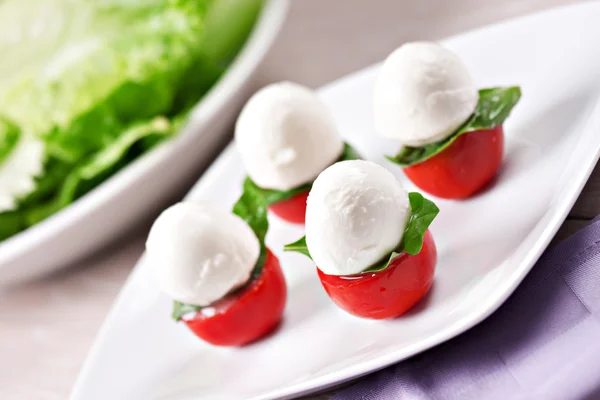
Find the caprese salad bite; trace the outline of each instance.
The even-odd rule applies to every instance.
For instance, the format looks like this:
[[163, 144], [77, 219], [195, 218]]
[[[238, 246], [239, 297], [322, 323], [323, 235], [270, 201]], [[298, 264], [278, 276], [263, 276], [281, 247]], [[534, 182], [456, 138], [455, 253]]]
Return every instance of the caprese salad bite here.
[[390, 54], [381, 67], [374, 89], [374, 128], [384, 137], [396, 140], [403, 146], [397, 154], [387, 158], [403, 167], [405, 175], [416, 185], [425, 191], [441, 198], [466, 198], [476, 193], [494, 177], [502, 161], [504, 144], [503, 123], [522, 95], [519, 87], [497, 87], [478, 90], [466, 67], [457, 55], [438, 44], [429, 42], [414, 42], [405, 44]]
[[313, 181], [322, 170], [337, 161], [360, 158], [351, 146], [345, 143], [339, 135], [332, 117], [324, 104], [312, 90], [292, 82], [283, 82], [269, 85], [254, 94], [244, 107], [237, 121], [235, 129], [235, 142], [248, 174], [247, 183], [254, 186], [254, 191], [262, 195], [272, 212], [284, 220], [294, 223], [304, 223], [307, 197]]
[[264, 245], [264, 238], [268, 227], [266, 208], [245, 193], [234, 207], [233, 214], [212, 205], [201, 202], [181, 202], [167, 209], [158, 218], [151, 229], [146, 245], [148, 260], [159, 288], [174, 299], [173, 318], [177, 321], [182, 321], [200, 338], [215, 345], [228, 346], [240, 346], [251, 342], [267, 334], [277, 326], [283, 314], [287, 293], [286, 283], [277, 257]]
[[356, 316], [375, 319], [393, 318], [406, 312], [427, 294], [433, 282], [437, 256], [436, 247], [428, 227], [439, 212], [436, 205], [418, 193], [407, 193], [393, 174], [381, 166], [367, 161], [356, 160], [336, 163], [322, 172], [315, 181], [308, 197], [306, 220], [306, 237], [285, 247], [285, 251], [297, 251], [309, 256], [316, 263], [319, 278], [326, 292], [339, 307]]

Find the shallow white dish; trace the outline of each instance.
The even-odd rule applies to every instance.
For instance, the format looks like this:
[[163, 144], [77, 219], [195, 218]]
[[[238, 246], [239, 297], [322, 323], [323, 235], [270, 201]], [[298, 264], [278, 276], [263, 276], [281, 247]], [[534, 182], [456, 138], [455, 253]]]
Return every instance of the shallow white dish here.
[[[590, 3], [537, 14], [456, 37], [443, 42], [463, 58], [480, 87], [521, 84], [524, 96], [505, 126], [507, 136], [505, 162], [493, 187], [469, 201], [437, 201], [442, 212], [431, 227], [438, 246], [439, 258], [434, 287], [428, 298], [406, 316], [391, 321], [371, 321], [354, 318], [334, 306], [321, 287], [311, 262], [297, 254], [283, 254], [280, 246], [301, 236], [301, 227], [287, 225], [274, 218], [266, 241], [280, 258], [290, 290], [283, 324], [273, 336], [242, 349], [216, 348], [199, 341], [183, 326], [170, 321], [171, 302], [157, 290], [142, 259], [136, 267], [103, 327], [71, 396], [73, 400], [127, 399], [162, 400], [204, 399], [270, 399], [291, 397], [327, 387], [370, 372], [406, 358], [446, 340], [477, 324], [501, 305], [529, 271], [563, 221], [600, 156], [600, 105], [597, 99], [600, 56], [596, 46], [600, 38], [600, 3]], [[377, 69], [376, 65], [336, 82], [320, 90], [346, 139], [368, 158], [388, 167], [412, 190], [399, 168], [385, 161], [383, 154], [392, 153], [398, 145], [379, 139], [371, 127], [371, 90]], [[202, 199], [226, 205], [234, 203], [244, 174], [237, 152], [230, 145], [190, 193], [188, 199]]]
[[225, 132], [230, 126], [250, 91], [250, 79], [274, 40], [285, 18], [289, 0], [269, 0], [266, 5], [251, 35], [241, 52], [222, 78], [197, 105], [184, 129], [172, 140], [140, 158], [69, 207], [28, 230], [0, 243], [0, 286], [33, 277], [65, 265], [100, 247], [116, 235], [169, 199], [170, 193], [184, 182], [189, 182], [198, 168], [211, 159]]

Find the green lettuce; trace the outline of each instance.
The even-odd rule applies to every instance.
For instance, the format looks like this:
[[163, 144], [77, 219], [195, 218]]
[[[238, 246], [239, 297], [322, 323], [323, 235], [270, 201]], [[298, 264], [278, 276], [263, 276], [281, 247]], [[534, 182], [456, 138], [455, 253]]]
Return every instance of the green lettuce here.
[[[36, 179], [37, 185], [34, 191], [18, 201], [18, 209], [0, 213], [0, 240], [7, 238], [57, 212], [88, 192], [140, 155], [172, 136], [185, 119], [190, 109], [218, 80], [244, 44], [261, 10], [263, 0], [128, 0], [88, 1], [6, 0], [0, 3], [0, 50], [9, 62], [0, 69], [0, 109], [5, 118], [0, 118], [0, 161], [9, 155], [20, 134], [36, 137], [44, 141], [46, 152], [44, 172]], [[14, 35], [15, 29], [28, 34], [18, 46], [9, 46], [2, 36]], [[32, 28], [42, 22], [42, 33]]]
[[136, 123], [124, 131], [120, 137], [88, 160], [74, 166], [53, 158], [46, 164], [46, 173], [37, 179], [36, 190], [20, 201], [19, 210], [0, 213], [0, 241], [16, 233], [39, 222], [74, 202], [77, 198], [81, 197], [142, 153], [145, 148], [142, 143], [146, 140], [152, 139], [156, 142], [166, 139], [176, 131], [180, 124], [180, 119], [172, 123], [164, 117], [157, 117], [146, 123]]
[[[8, 88], [1, 104], [3, 112], [25, 130], [41, 137], [48, 142], [50, 155], [71, 162], [76, 161], [87, 153], [101, 149], [117, 137], [125, 126], [134, 121], [170, 112], [183, 76], [201, 53], [200, 48], [203, 32], [203, 18], [207, 1], [166, 1], [145, 3], [141, 1], [137, 6], [108, 4], [88, 5], [85, 11], [91, 13], [89, 31], [83, 32], [81, 38], [66, 43], [42, 70], [19, 78], [15, 85]], [[191, 8], [191, 4], [198, 4], [197, 11]], [[78, 56], [70, 55], [77, 52]]]
[[16, 125], [9, 121], [4, 118], [0, 117], [0, 166], [2, 164], [14, 148], [19, 140], [21, 135], [20, 130]]

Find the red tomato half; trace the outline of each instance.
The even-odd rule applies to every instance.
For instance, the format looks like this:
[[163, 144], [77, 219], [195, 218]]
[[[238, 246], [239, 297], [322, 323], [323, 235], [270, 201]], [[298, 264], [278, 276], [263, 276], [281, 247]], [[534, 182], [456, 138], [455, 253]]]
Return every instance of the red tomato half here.
[[306, 204], [307, 198], [309, 194], [309, 190], [308, 192], [301, 193], [286, 200], [270, 205], [269, 208], [272, 212], [280, 218], [290, 223], [305, 224]]
[[428, 230], [424, 237], [424, 243], [421, 252], [413, 256], [404, 252], [392, 260], [389, 266], [384, 271], [345, 276], [327, 275], [317, 268], [319, 277], [324, 288], [330, 297], [338, 306], [351, 314], [364, 318], [381, 319], [396, 317], [406, 312], [421, 300], [428, 292], [433, 282], [437, 255], [436, 247], [431, 234]]
[[275, 328], [282, 316], [286, 301], [287, 289], [284, 277], [278, 259], [268, 249], [265, 265], [260, 276], [239, 292], [225, 298], [198, 312], [193, 317], [184, 320], [188, 327], [200, 338], [214, 345], [227, 346], [240, 346], [253, 341], [265, 335]]
[[466, 198], [474, 194], [485, 186], [495, 175], [502, 161], [504, 144], [503, 130], [501, 125], [493, 129], [476, 131], [467, 133], [460, 136], [447, 148], [438, 154], [423, 162], [403, 169], [404, 173], [416, 186], [429, 193], [438, 197], [452, 199]]

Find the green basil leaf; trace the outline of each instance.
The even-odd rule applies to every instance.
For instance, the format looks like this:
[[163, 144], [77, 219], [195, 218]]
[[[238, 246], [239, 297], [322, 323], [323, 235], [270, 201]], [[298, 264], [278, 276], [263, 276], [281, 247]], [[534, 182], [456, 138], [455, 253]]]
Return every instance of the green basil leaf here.
[[18, 142], [21, 135], [20, 129], [16, 125], [9, 121], [1, 117], [0, 118], [0, 165], [2, 164], [12, 151]]
[[199, 312], [203, 307], [188, 304], [177, 301], [174, 301], [173, 306], [172, 317], [175, 321], [179, 321], [184, 316], [189, 313]]
[[253, 182], [249, 176], [246, 180], [247, 184], [253, 186], [252, 190], [261, 196], [265, 201], [267, 205], [271, 205], [291, 198], [299, 194], [307, 192], [311, 189], [313, 183], [306, 184], [299, 187], [291, 189], [286, 191], [282, 191], [271, 189], [265, 189], [260, 187]]
[[[312, 182], [286, 191], [282, 191], [278, 190], [261, 188], [249, 178], [247, 178], [248, 184], [254, 186], [252, 189], [256, 194], [262, 196], [266, 202], [268, 206], [291, 198], [299, 194], [307, 192], [312, 188]], [[353, 147], [345, 142], [343, 151], [340, 157], [336, 162], [350, 160], [361, 159], [361, 157]]]
[[260, 189], [254, 183], [248, 176], [244, 182], [242, 195], [233, 207], [233, 213], [246, 221], [254, 232], [259, 240], [260, 246], [260, 254], [252, 274], [253, 279], [260, 276], [266, 260], [267, 250], [265, 240], [269, 225], [267, 215], [268, 204]]
[[441, 152], [451, 145], [459, 136], [465, 133], [481, 130], [493, 129], [503, 123], [519, 100], [521, 96], [521, 88], [516, 86], [514, 87], [505, 87], [481, 89], [479, 92], [479, 101], [473, 114], [468, 121], [464, 124], [454, 133], [444, 140], [421, 147], [413, 147], [407, 146], [402, 148], [396, 156], [385, 156], [391, 161], [403, 167], [407, 167], [413, 165], [423, 162]]
[[312, 260], [312, 258], [308, 250], [306, 242], [306, 237], [304, 236], [300, 238], [300, 239], [293, 243], [287, 244], [284, 247], [284, 251], [290, 251], [290, 252], [294, 251], [302, 254], [308, 257]]
[[393, 251], [390, 256], [386, 258], [384, 262], [378, 263], [364, 271], [362, 272], [365, 273], [374, 272], [378, 272], [382, 271], [388, 267], [392, 260], [402, 253], [396, 252], [398, 251]]
[[268, 229], [267, 209], [268, 205], [259, 188], [258, 189], [252, 180], [248, 176], [243, 183], [243, 191], [241, 196], [235, 204], [233, 208], [233, 213], [246, 221], [255, 233], [261, 243], [263, 243]]
[[421, 250], [423, 245], [423, 238], [428, 228], [439, 212], [439, 208], [431, 201], [425, 198], [419, 192], [412, 192], [408, 194], [411, 210], [411, 214], [403, 236], [401, 248], [409, 254], [414, 255], [418, 254]]
[[[428, 228], [439, 212], [439, 208], [431, 201], [425, 198], [419, 192], [412, 192], [408, 194], [411, 210], [411, 214], [403, 235], [403, 238], [398, 248], [393, 251], [390, 256], [385, 258], [384, 261], [377, 263], [373, 266], [368, 268], [363, 272], [376, 272], [384, 270], [394, 258], [403, 252], [403, 251], [411, 255], [416, 255], [421, 251], [423, 243], [423, 238]], [[304, 236], [295, 242], [284, 246], [284, 251], [294, 251], [305, 255], [312, 259], [306, 244], [306, 237]]]
[[338, 161], [358, 160], [362, 159], [362, 157], [350, 144], [346, 143], [344, 143], [344, 148], [341, 156], [338, 160]]

